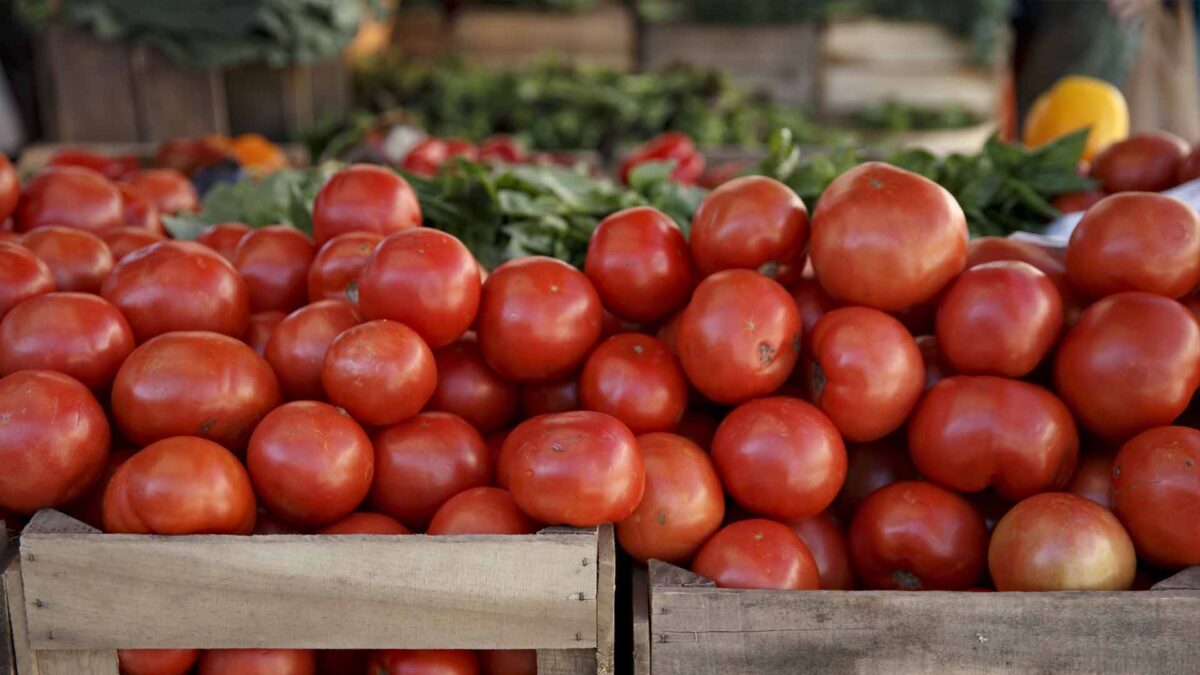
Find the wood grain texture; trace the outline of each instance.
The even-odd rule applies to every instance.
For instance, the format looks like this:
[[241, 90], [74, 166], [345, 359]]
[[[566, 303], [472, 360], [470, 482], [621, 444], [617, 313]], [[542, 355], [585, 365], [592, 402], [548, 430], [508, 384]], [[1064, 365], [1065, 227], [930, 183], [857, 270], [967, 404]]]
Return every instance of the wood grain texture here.
[[38, 675], [119, 675], [119, 668], [117, 655], [115, 651], [93, 651], [55, 650], [36, 652]]
[[596, 649], [573, 649], [571, 650], [537, 650], [537, 675], [594, 675], [597, 671]]
[[454, 52], [467, 59], [491, 67], [507, 67], [531, 63], [551, 52], [565, 60], [627, 69], [633, 67], [637, 48], [637, 33], [633, 11], [617, 0], [601, 0], [594, 9], [578, 13], [553, 12], [464, 4], [458, 10], [450, 30]]
[[634, 567], [631, 576], [633, 648], [633, 675], [651, 675], [651, 646], [649, 604], [649, 585], [647, 571], [638, 567]]
[[615, 670], [615, 631], [616, 558], [614, 525], [607, 524], [599, 527], [597, 533], [598, 558], [597, 593], [597, 640], [596, 675], [613, 675]]
[[9, 542], [5, 522], [0, 519], [0, 675], [15, 675], [16, 667], [12, 637], [12, 632], [6, 583], [4, 572], [15, 553]]
[[28, 635], [24, 607], [24, 597], [21, 581], [20, 558], [12, 555], [3, 569], [3, 590], [9, 611], [13, 664], [13, 668], [18, 675], [37, 675], [37, 668], [33, 653], [28, 644]]
[[90, 141], [127, 141], [139, 138], [138, 112], [135, 106], [129, 47], [121, 43], [101, 40], [87, 31], [52, 25], [42, 35], [38, 48], [39, 94], [41, 113], [48, 134], [57, 140], [69, 142]]
[[219, 70], [194, 70], [178, 64], [148, 44], [132, 47], [131, 66], [139, 122], [140, 140], [160, 141], [178, 137], [193, 137], [211, 133], [227, 133], [229, 128], [223, 79]]

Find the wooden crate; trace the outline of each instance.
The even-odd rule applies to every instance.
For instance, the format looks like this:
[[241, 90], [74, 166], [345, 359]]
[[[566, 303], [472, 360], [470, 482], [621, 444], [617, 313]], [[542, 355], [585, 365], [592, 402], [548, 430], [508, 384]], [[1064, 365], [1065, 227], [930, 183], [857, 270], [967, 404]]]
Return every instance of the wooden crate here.
[[637, 675], [748, 675], [793, 673], [978, 674], [1082, 674], [1193, 675], [1200, 671], [1200, 567], [1190, 568], [1144, 592], [975, 593], [874, 591], [788, 591], [717, 589], [711, 581], [670, 564], [652, 561], [642, 583], [648, 592], [634, 599], [634, 659]]
[[4, 521], [0, 520], [0, 675], [16, 675], [16, 668], [13, 645], [11, 623], [6, 586], [6, 576], [3, 571], [7, 569], [9, 558], [15, 555], [15, 548], [10, 550], [7, 532]]
[[288, 535], [247, 537], [210, 535], [174, 537], [103, 534], [58, 512], [40, 511], [21, 534], [18, 554], [4, 571], [5, 588], [12, 616], [17, 675], [117, 675], [116, 648], [537, 649], [541, 675], [612, 674], [613, 668], [615, 556], [612, 526], [587, 529], [551, 528], [529, 536], [348, 536]]
[[459, 8], [453, 18], [450, 33], [453, 53], [473, 62], [499, 68], [526, 65], [548, 54], [573, 62], [629, 69], [634, 68], [637, 46], [637, 31], [633, 10], [618, 0], [600, 0], [594, 9], [581, 12], [551, 12], [466, 4]]

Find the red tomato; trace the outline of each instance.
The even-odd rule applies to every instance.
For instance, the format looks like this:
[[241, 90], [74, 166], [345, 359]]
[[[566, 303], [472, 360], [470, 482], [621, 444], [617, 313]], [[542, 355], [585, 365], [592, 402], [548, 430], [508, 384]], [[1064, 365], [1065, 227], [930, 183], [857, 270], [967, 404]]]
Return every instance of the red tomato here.
[[747, 176], [726, 182], [708, 194], [698, 208], [692, 220], [690, 242], [692, 254], [700, 275], [707, 276], [725, 269], [748, 269], [755, 270], [788, 286], [799, 280], [805, 266], [809, 232], [807, 208], [799, 197], [783, 183], [764, 176]]
[[245, 281], [249, 291], [251, 310], [256, 312], [272, 310], [289, 312], [303, 306], [308, 300], [306, 279], [309, 266], [315, 256], [315, 250], [309, 238], [297, 229], [284, 225], [273, 225], [256, 230], [245, 236], [238, 245], [234, 254], [234, 265]]
[[865, 307], [846, 307], [829, 311], [816, 325], [812, 334], [812, 359], [805, 362], [807, 374], [805, 385], [813, 403], [825, 413], [848, 441], [858, 442], [876, 440], [894, 431], [904, 423], [923, 391], [925, 374], [920, 352], [914, 340], [901, 323], [885, 313]]
[[401, 165], [404, 170], [422, 177], [434, 177], [440, 169], [449, 160], [449, 154], [446, 142], [441, 139], [433, 137], [426, 137], [413, 146], [404, 157]]
[[19, 180], [15, 170], [9, 159], [4, 153], [0, 153], [0, 222], [7, 220], [16, 210], [20, 192]]
[[186, 675], [190, 673], [199, 656], [199, 650], [193, 649], [163, 649], [149, 650], [118, 650], [117, 653], [121, 675]]
[[122, 200], [122, 221], [125, 228], [133, 228], [165, 237], [165, 230], [161, 220], [158, 208], [140, 191], [126, 184], [117, 184]]
[[571, 376], [563, 380], [521, 385], [519, 389], [519, 409], [521, 419], [529, 419], [540, 415], [580, 410], [578, 376]]
[[799, 537], [786, 525], [766, 519], [749, 519], [727, 525], [711, 537], [698, 552], [692, 564], [692, 571], [713, 581], [721, 588], [814, 590], [820, 587], [819, 574], [815, 560]]
[[376, 245], [383, 240], [383, 236], [373, 232], [351, 232], [331, 238], [318, 251], [309, 268], [307, 278], [308, 297], [310, 302], [328, 299], [348, 300], [356, 304], [358, 300], [360, 274]]
[[318, 247], [334, 237], [347, 232], [364, 231], [387, 235], [403, 229], [422, 226], [422, 217], [416, 194], [406, 180], [393, 171], [383, 167], [363, 164], [354, 164], [338, 172], [320, 189], [313, 206], [313, 237]]
[[718, 420], [704, 411], [692, 407], [684, 413], [676, 433], [681, 436], [690, 440], [706, 451], [710, 450], [718, 425]]
[[1057, 391], [1070, 408], [1082, 426], [1104, 438], [1122, 439], [1154, 427], [1169, 424], [1185, 410], [1200, 381], [1200, 326], [1186, 308], [1174, 301], [1145, 293], [1128, 292], [1109, 296], [1091, 306], [1083, 313], [1077, 326], [1066, 334], [1058, 349], [1054, 365], [1054, 378]]
[[645, 162], [675, 160], [675, 165], [670, 176], [670, 180], [684, 184], [694, 184], [704, 172], [705, 158], [697, 150], [692, 139], [685, 134], [677, 132], [667, 132], [659, 135], [634, 149], [621, 163], [618, 170], [618, 176], [623, 183], [628, 183], [629, 173], [637, 166]]
[[837, 177], [822, 194], [813, 216], [810, 252], [817, 279], [825, 290], [841, 301], [893, 312], [929, 301], [966, 266], [968, 232], [964, 212], [946, 189], [922, 176], [879, 162], [867, 162]]
[[1092, 160], [1090, 175], [1101, 183], [1104, 190], [1110, 193], [1134, 191], [1160, 192], [1176, 185], [1180, 167], [1188, 152], [1188, 144], [1183, 139], [1164, 131], [1141, 132], [1111, 144]]
[[729, 495], [740, 505], [752, 513], [782, 520], [793, 520], [817, 514], [829, 506], [841, 487], [846, 475], [847, 460], [843, 441], [832, 422], [815, 407], [798, 399], [775, 397], [750, 401], [734, 409], [721, 424], [713, 441], [712, 459]]
[[199, 139], [179, 138], [161, 142], [155, 151], [154, 165], [175, 169], [187, 175], [191, 175], [199, 169], [233, 159], [227, 149], [218, 143], [208, 137]]
[[286, 316], [285, 312], [277, 311], [263, 311], [251, 315], [246, 331], [241, 339], [259, 355], [264, 357], [267, 345], [276, 328]]
[[70, 516], [99, 530], [103, 530], [103, 505], [104, 495], [110, 482], [117, 469], [135, 453], [130, 449], [114, 449], [109, 452], [107, 461], [97, 480], [93, 482], [86, 493], [63, 511]]
[[345, 300], [322, 300], [298, 309], [282, 319], [272, 332], [265, 346], [264, 356], [278, 377], [284, 396], [289, 400], [322, 400], [326, 397], [322, 384], [322, 369], [328, 349], [337, 336], [360, 323], [360, 317], [354, 306]]
[[791, 288], [791, 294], [799, 312], [801, 327], [802, 348], [805, 353], [811, 353], [811, 337], [813, 328], [825, 314], [839, 307], [839, 303], [826, 293], [813, 278], [804, 277], [798, 280]]
[[255, 498], [247, 471], [232, 453], [211, 441], [192, 436], [176, 436], [150, 444], [121, 465], [114, 474], [105, 493], [103, 509], [105, 531], [111, 533], [180, 535], [189, 534], [250, 534], [254, 527], [256, 512]]
[[355, 512], [321, 530], [318, 534], [327, 535], [362, 534], [379, 535], [397, 535], [412, 534], [411, 530], [395, 519], [382, 514], [367, 512]]
[[455, 341], [472, 326], [479, 307], [481, 286], [477, 263], [465, 245], [453, 236], [440, 231], [426, 228], [415, 228], [390, 235], [377, 245], [362, 270], [358, 291], [358, 305], [366, 319], [388, 319], [401, 322], [413, 329], [433, 348], [442, 347]]
[[537, 524], [519, 510], [510, 493], [503, 489], [492, 487], [477, 487], [463, 491], [446, 501], [437, 511], [431, 520], [427, 531], [428, 535], [483, 534], [510, 535], [531, 534], [538, 529]]
[[486, 162], [491, 161], [512, 164], [525, 163], [528, 159], [528, 152], [515, 137], [504, 134], [492, 134], [479, 145], [478, 152], [479, 159]]
[[20, 244], [31, 251], [40, 259], [48, 265], [55, 277], [57, 289], [61, 291], [76, 291], [86, 293], [97, 293], [114, 266], [113, 255], [102, 239], [86, 231], [55, 226], [44, 226], [21, 237]]
[[1068, 213], [1085, 211], [1093, 205], [1100, 201], [1107, 196], [1106, 192], [1097, 189], [1071, 193], [1058, 196], [1051, 201], [1054, 208], [1063, 213]]
[[1087, 498], [1108, 509], [1113, 510], [1112, 481], [1112, 470], [1114, 454], [1110, 452], [1094, 452], [1081, 454], [1075, 473], [1063, 491]]
[[687, 382], [677, 359], [662, 342], [651, 336], [638, 333], [624, 333], [610, 338], [599, 345], [588, 358], [579, 379], [580, 400], [583, 408], [612, 415], [625, 424], [636, 434], [675, 430], [686, 408], [688, 392]]
[[1183, 427], [1160, 427], [1139, 434], [1122, 447], [1112, 465], [1112, 483], [1114, 510], [1131, 535], [1139, 556], [1145, 561], [1160, 567], [1175, 569], [1200, 564], [1200, 431]]
[[577, 369], [601, 335], [602, 304], [593, 286], [582, 273], [562, 261], [539, 255], [508, 261], [493, 271], [484, 285], [478, 312], [477, 329], [478, 341], [484, 358], [501, 377], [518, 382], [544, 382], [562, 378]]
[[638, 322], [653, 322], [663, 318], [686, 303], [693, 286], [692, 264], [687, 241], [678, 227], [667, 215], [651, 207], [642, 206], [622, 210], [605, 218], [594, 231], [589, 242], [585, 266], [585, 271], [607, 309], [622, 319]]
[[820, 514], [791, 522], [787, 524], [801, 540], [812, 556], [818, 569], [821, 590], [852, 590], [858, 587], [851, 564], [847, 536], [842, 527], [828, 510]]
[[1019, 500], [1041, 492], [1063, 489], [1073, 473], [1078, 458], [1078, 435], [1070, 413], [1065, 405], [1049, 391], [1031, 383], [989, 376], [956, 376], [944, 380], [929, 391], [915, 410], [908, 427], [909, 450], [914, 464], [923, 476], [945, 487], [964, 492], [979, 492], [990, 486], [1005, 499]]
[[637, 442], [643, 454], [646, 478], [644, 495], [634, 512], [616, 525], [616, 534], [622, 549], [642, 564], [653, 558], [676, 564], [686, 564], [700, 547], [720, 526], [725, 514], [725, 504], [721, 484], [709, 456], [696, 444], [680, 436], [666, 433], [652, 433], [639, 436]]
[[953, 375], [953, 371], [942, 355], [936, 337], [931, 335], [925, 335], [914, 338], [920, 352], [925, 368], [925, 378], [924, 391], [927, 391], [944, 379]]
[[1031, 497], [1017, 504], [995, 526], [988, 552], [988, 566], [997, 591], [1015, 591], [1128, 590], [1133, 583], [1136, 567], [1134, 547], [1129, 536], [1111, 512], [1087, 499], [1066, 493], [1046, 493]]
[[[1200, 145], [1194, 147], [1181, 164], [1177, 176], [1177, 181], [1180, 185], [1200, 178]], [[3, 208], [0, 208], [0, 214], [3, 214]], [[0, 178], [0, 186], [4, 181]]]
[[28, 249], [15, 243], [0, 242], [0, 317], [4, 316], [13, 307], [25, 300], [34, 296], [52, 292], [57, 289], [54, 275], [48, 266]]
[[539, 522], [586, 527], [623, 520], [634, 512], [642, 498], [646, 483], [643, 457], [633, 434], [618, 420], [602, 413], [581, 411], [538, 416], [517, 426], [505, 440], [501, 456], [508, 455], [508, 487], [521, 510]]
[[791, 373], [800, 351], [801, 328], [799, 314], [791, 297], [779, 284], [756, 272], [745, 270], [727, 270], [708, 277], [698, 285], [678, 326], [677, 345], [680, 360], [690, 382], [707, 398], [720, 403], [733, 404], [770, 393], [779, 387]]
[[371, 652], [365, 650], [316, 650], [316, 657], [317, 666], [316, 671], [318, 675], [327, 675], [356, 674], [367, 673], [367, 662]]
[[372, 653], [368, 662], [368, 672], [372, 675], [479, 675], [479, 664], [475, 651], [453, 650], [380, 650]]
[[124, 226], [112, 229], [102, 234], [101, 238], [108, 247], [114, 260], [118, 262], [132, 252], [166, 239], [164, 235], [154, 231], [137, 227]]
[[205, 651], [200, 658], [198, 675], [316, 675], [316, 659], [315, 652], [311, 650], [289, 649], [228, 649]]
[[140, 163], [136, 157], [130, 155], [115, 157], [90, 151], [80, 148], [67, 147], [57, 151], [50, 159], [47, 166], [62, 167], [68, 166], [86, 168], [97, 172], [112, 180], [116, 180], [138, 170]]
[[198, 235], [195, 241], [215, 251], [228, 261], [233, 264], [236, 250], [242, 239], [252, 232], [252, 228], [241, 223], [231, 222], [209, 225]]
[[484, 361], [477, 344], [473, 339], [464, 339], [434, 351], [437, 374], [437, 387], [428, 405], [428, 409], [452, 413], [461, 417], [483, 434], [490, 434], [508, 426], [513, 420], [517, 411], [518, 390], [516, 386], [497, 375]]
[[482, 675], [537, 675], [537, 650], [484, 650], [477, 652], [481, 668]]
[[916, 468], [912, 464], [902, 436], [896, 435], [868, 443], [847, 445], [847, 471], [844, 484], [836, 499], [836, 508], [843, 521], [849, 522], [865, 498], [879, 488], [895, 483], [919, 478]]
[[194, 186], [188, 178], [178, 171], [168, 168], [138, 170], [124, 180], [148, 198], [162, 214], [174, 215], [180, 212], [191, 212], [198, 211], [200, 206], [198, 194]]
[[202, 436], [237, 452], [244, 448], [255, 425], [280, 402], [278, 383], [269, 365], [244, 343], [229, 337], [203, 332], [174, 332], [152, 339], [133, 351], [117, 372], [112, 394], [112, 407], [115, 420], [125, 437], [140, 445], [175, 436]]
[[371, 501], [377, 510], [393, 517], [415, 530], [424, 530], [438, 510], [452, 497], [468, 489], [490, 485], [493, 473], [492, 456], [478, 432], [462, 419], [451, 414], [434, 412], [421, 414], [386, 428], [376, 434], [373, 439], [375, 451], [375, 477], [371, 492]]
[[78, 293], [51, 293], [31, 298], [12, 309], [0, 322], [0, 376], [21, 370], [50, 370], [64, 373], [76, 379], [93, 391], [104, 392], [109, 388], [119, 367], [134, 348], [133, 335], [128, 323], [117, 308], [99, 297]]
[[264, 508], [258, 507], [254, 528], [251, 535], [312, 534], [311, 528], [303, 528], [287, 520]]
[[101, 174], [88, 169], [76, 167], [51, 167], [40, 172], [26, 184], [14, 216], [17, 232], [27, 232], [38, 227], [53, 225], [99, 233], [123, 224], [123, 206], [120, 193], [115, 185]]
[[65, 506], [85, 494], [103, 471], [109, 451], [111, 433], [102, 408], [88, 389], [76, 380], [60, 373], [38, 370], [25, 370], [0, 378], [0, 418], [5, 433], [0, 434], [0, 464], [5, 468], [0, 474], [0, 509], [28, 515], [41, 509]]
[[929, 483], [919, 482], [900, 482], [878, 489], [864, 501], [855, 515], [849, 531], [850, 554], [858, 577], [867, 588], [890, 590], [964, 590], [977, 584], [982, 576], [986, 562], [988, 534], [983, 518], [972, 504], [959, 495]]
[[403, 324], [385, 320], [364, 323], [344, 331], [334, 339], [327, 350], [322, 368], [321, 382], [330, 402], [345, 409], [357, 420], [366, 425], [380, 426], [399, 422], [416, 414], [424, 407], [436, 389], [437, 375], [433, 354], [418, 334]]

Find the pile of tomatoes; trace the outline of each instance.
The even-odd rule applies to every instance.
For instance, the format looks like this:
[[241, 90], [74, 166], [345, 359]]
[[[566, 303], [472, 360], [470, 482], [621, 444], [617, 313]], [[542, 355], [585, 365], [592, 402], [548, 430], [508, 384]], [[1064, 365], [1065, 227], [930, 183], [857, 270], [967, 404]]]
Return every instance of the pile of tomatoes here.
[[1079, 167], [1098, 183], [1097, 189], [1063, 195], [1054, 200], [1054, 206], [1064, 213], [1083, 211], [1109, 195], [1124, 192], [1159, 192], [1200, 178], [1200, 144], [1193, 148], [1182, 138], [1162, 130], [1138, 133], [1108, 146], [1089, 163]]

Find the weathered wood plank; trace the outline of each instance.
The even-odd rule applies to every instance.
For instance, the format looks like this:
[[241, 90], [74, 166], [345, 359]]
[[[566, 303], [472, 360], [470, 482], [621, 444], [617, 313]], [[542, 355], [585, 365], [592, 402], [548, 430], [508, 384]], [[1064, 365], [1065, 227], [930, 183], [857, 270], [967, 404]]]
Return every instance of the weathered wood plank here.
[[138, 138], [138, 115], [132, 95], [133, 89], [129, 48], [121, 43], [101, 40], [87, 31], [54, 25], [43, 33], [39, 43], [38, 62], [41, 116], [48, 134], [56, 140], [69, 142], [92, 141], [128, 141]]
[[0, 675], [15, 675], [16, 668], [12, 636], [12, 632], [4, 572], [15, 552], [9, 543], [6, 523], [0, 519]]
[[575, 649], [573, 650], [537, 650], [537, 675], [594, 675], [597, 671], [596, 649]]
[[139, 45], [133, 48], [131, 62], [140, 133], [138, 139], [149, 141], [159, 141], [177, 137], [193, 137], [211, 133], [227, 133], [229, 129], [223, 79], [219, 70], [193, 70], [176, 63], [151, 46]]
[[596, 675], [612, 675], [615, 671], [615, 614], [616, 568], [615, 534], [613, 524], [599, 526], [597, 533], [598, 557], [597, 584], [597, 640]]
[[25, 618], [23, 589], [21, 583], [20, 558], [12, 555], [3, 569], [3, 589], [9, 612], [10, 625], [13, 654], [13, 668], [18, 675], [38, 675], [34, 654], [28, 644], [28, 632]]
[[591, 11], [576, 13], [562, 13], [464, 4], [457, 12], [451, 31], [454, 52], [469, 60], [492, 67], [505, 67], [529, 63], [551, 52], [568, 60], [629, 69], [634, 65], [636, 49], [636, 26], [632, 10], [616, 0], [603, 0]]
[[649, 606], [649, 587], [647, 571], [639, 567], [632, 570], [631, 581], [632, 608], [633, 648], [633, 675], [651, 675], [651, 636]]
[[119, 675], [119, 669], [117, 656], [115, 651], [103, 651], [55, 650], [36, 652], [38, 675]]

